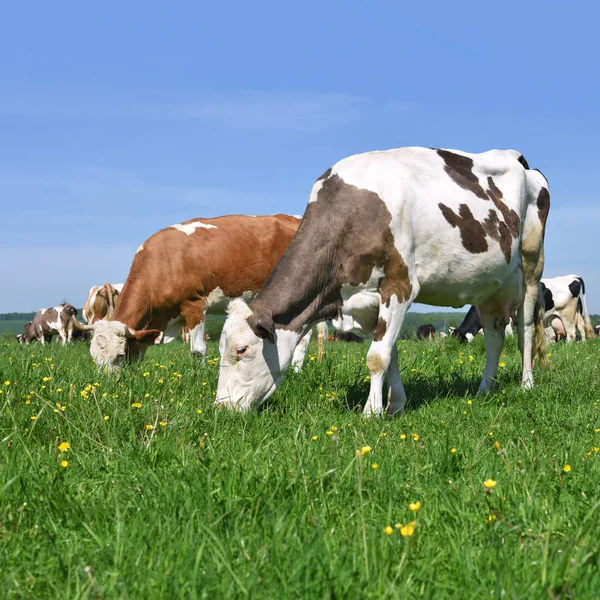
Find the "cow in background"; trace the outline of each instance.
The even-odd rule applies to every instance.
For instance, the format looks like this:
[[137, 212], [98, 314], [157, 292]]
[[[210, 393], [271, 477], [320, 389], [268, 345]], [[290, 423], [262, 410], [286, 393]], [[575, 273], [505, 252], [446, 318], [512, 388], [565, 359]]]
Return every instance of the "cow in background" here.
[[121, 292], [124, 284], [111, 284], [107, 282], [102, 286], [94, 286], [90, 289], [87, 300], [82, 311], [84, 321], [91, 325], [97, 321], [103, 319], [110, 319], [114, 313], [119, 295]]
[[[216, 403], [241, 411], [259, 405], [277, 389], [299, 341], [315, 322], [349, 314], [365, 333], [375, 333], [365, 361], [370, 372], [370, 389], [364, 415], [402, 412], [407, 398], [401, 381], [396, 344], [406, 312], [414, 302], [458, 307], [470, 302], [480, 309], [485, 324], [486, 364], [479, 391], [483, 393], [493, 389], [510, 312], [519, 310], [519, 345], [522, 356], [522, 387], [533, 386], [532, 361], [535, 355], [543, 362], [543, 306], [540, 301], [539, 284], [543, 268], [543, 241], [550, 200], [547, 181], [541, 173], [530, 169], [520, 152], [495, 150], [479, 154], [422, 148], [402, 148], [351, 156], [338, 162], [315, 181], [300, 227], [262, 289], [249, 305], [235, 299], [230, 305], [220, 341], [221, 360]], [[388, 378], [387, 409], [383, 404], [383, 381]]]
[[[545, 315], [544, 320], [546, 328], [552, 326], [558, 338], [560, 328], [564, 330], [567, 342], [575, 341], [577, 333], [582, 341], [593, 338], [594, 334], [588, 312], [585, 295], [585, 285], [583, 279], [577, 275], [569, 275], [546, 279], [542, 279], [541, 283], [545, 307]], [[559, 320], [563, 327], [559, 328]]]
[[91, 326], [84, 325], [76, 319], [77, 309], [70, 304], [64, 303], [56, 307], [41, 309], [36, 314], [33, 320], [25, 325], [23, 334], [20, 341], [27, 344], [34, 340], [38, 340], [41, 344], [45, 344], [46, 336], [51, 336], [56, 332], [63, 344], [63, 345], [72, 340], [74, 330], [86, 331], [91, 329]]
[[600, 336], [600, 325], [596, 325], [598, 326], [595, 326], [594, 330], [596, 335], [599, 336]]
[[[472, 305], [460, 326], [456, 328], [452, 327], [449, 328], [449, 332], [453, 337], [457, 337], [461, 342], [466, 342], [471, 343], [476, 335], [484, 332], [480, 316], [475, 306]], [[516, 317], [511, 313], [505, 327], [505, 336], [512, 336], [514, 333], [514, 327], [516, 324]]]
[[436, 331], [435, 328], [432, 324], [424, 324], [417, 329], [416, 336], [418, 340], [434, 340]]

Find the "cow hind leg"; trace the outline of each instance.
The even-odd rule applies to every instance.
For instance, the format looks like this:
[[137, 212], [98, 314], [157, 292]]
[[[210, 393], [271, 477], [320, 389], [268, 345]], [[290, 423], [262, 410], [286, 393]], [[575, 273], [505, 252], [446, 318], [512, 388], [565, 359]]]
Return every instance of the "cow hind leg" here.
[[484, 328], [486, 349], [486, 361], [484, 373], [479, 388], [478, 393], [485, 393], [491, 391], [495, 388], [499, 358], [504, 344], [505, 330], [505, 322], [502, 316], [486, 314], [486, 323]]
[[206, 352], [206, 342], [204, 333], [207, 308], [206, 298], [202, 296], [195, 300], [181, 303], [181, 314], [184, 318], [189, 331], [190, 351], [194, 355], [204, 359]]
[[[411, 297], [408, 301], [399, 301], [395, 294], [391, 296], [387, 304], [382, 302], [379, 309], [379, 316], [374, 338], [367, 355], [367, 366], [370, 372], [370, 387], [369, 396], [363, 412], [365, 416], [380, 415], [383, 411], [382, 395], [383, 381], [391, 362], [404, 317], [414, 298], [418, 293], [417, 286], [413, 284], [413, 291]], [[400, 391], [401, 380], [399, 374], [392, 369], [393, 396], [394, 400], [390, 411], [397, 410], [400, 404], [404, 405], [405, 400]]]
[[207, 346], [205, 336], [205, 321], [203, 320], [189, 331], [190, 350], [192, 354], [203, 359], [205, 358]]

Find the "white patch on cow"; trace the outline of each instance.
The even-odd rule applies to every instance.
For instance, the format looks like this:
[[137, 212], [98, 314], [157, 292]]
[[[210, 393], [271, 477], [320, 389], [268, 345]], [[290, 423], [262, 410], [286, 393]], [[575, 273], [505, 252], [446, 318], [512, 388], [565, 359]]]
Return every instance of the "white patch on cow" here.
[[213, 225], [203, 223], [199, 221], [194, 221], [190, 223], [181, 224], [177, 224], [170, 227], [182, 232], [189, 236], [193, 234], [196, 229], [217, 229], [217, 227]]
[[144, 249], [144, 245], [143, 243], [137, 248], [139, 249], [137, 249], [135, 254], [137, 254], [143, 250]]
[[321, 178], [321, 180], [316, 181], [312, 188], [308, 203], [312, 203], [316, 201], [317, 201], [319, 192], [323, 186], [325, 180]]
[[275, 391], [292, 359], [294, 350], [303, 335], [292, 331], [276, 330], [276, 344], [256, 336], [246, 321], [252, 314], [251, 310], [241, 299], [234, 299], [228, 308], [228, 318], [223, 328], [219, 344], [221, 357], [220, 373], [215, 403], [235, 410], [246, 411], [254, 405], [257, 398], [262, 402]]
[[[158, 337], [155, 343], [159, 343], [165, 344], [173, 342], [180, 334], [181, 324], [182, 326], [182, 321], [181, 317], [177, 317], [177, 318], [169, 320], [169, 321], [163, 335]], [[158, 340], [160, 337], [160, 342]]]
[[299, 342], [294, 350], [291, 363], [294, 372], [300, 372], [302, 368], [308, 348], [309, 343], [312, 336], [312, 328]]
[[131, 336], [129, 328], [121, 322], [100, 320], [95, 323], [93, 327], [94, 334], [91, 341], [90, 350], [91, 356], [99, 367], [104, 367], [110, 370], [121, 367], [125, 359], [127, 339]]
[[41, 315], [44, 315], [47, 309], [45, 308], [43, 308], [38, 311]]

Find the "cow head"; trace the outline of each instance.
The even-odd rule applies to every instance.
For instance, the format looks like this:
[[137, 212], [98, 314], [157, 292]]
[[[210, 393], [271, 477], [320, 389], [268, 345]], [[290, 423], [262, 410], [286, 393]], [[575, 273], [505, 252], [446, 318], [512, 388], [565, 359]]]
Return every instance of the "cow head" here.
[[17, 337], [20, 343], [29, 344], [32, 340], [36, 338], [35, 329], [32, 322], [27, 322], [24, 327], [24, 333]]
[[275, 331], [273, 319], [253, 312], [240, 298], [231, 302], [228, 312], [228, 317], [223, 328], [219, 344], [221, 359], [216, 404], [244, 412], [254, 406], [258, 406], [275, 391], [281, 381], [285, 370], [292, 360], [293, 352], [301, 336], [295, 332], [284, 330]]
[[90, 352], [97, 365], [111, 371], [122, 367], [126, 361], [130, 362], [142, 358], [148, 345], [153, 343], [161, 332], [155, 329], [149, 330], [134, 330], [117, 321], [108, 321], [100, 320], [93, 325], [93, 335], [90, 347]]

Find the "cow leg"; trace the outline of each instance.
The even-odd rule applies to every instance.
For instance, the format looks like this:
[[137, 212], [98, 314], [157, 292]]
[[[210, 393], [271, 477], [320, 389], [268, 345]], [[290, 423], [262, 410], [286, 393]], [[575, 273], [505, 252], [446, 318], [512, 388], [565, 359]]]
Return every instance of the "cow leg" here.
[[189, 333], [190, 349], [191, 353], [203, 359], [205, 358], [207, 346], [204, 332], [205, 330], [205, 321], [203, 320], [194, 327], [190, 329]]
[[491, 391], [495, 386], [497, 374], [499, 358], [504, 344], [505, 330], [505, 323], [503, 317], [486, 314], [486, 324], [484, 329], [486, 348], [486, 364], [482, 380], [479, 387], [478, 393], [485, 393]]
[[405, 404], [407, 400], [405, 391], [402, 382], [398, 362], [398, 354], [396, 342], [394, 343], [391, 354], [391, 359], [388, 371], [388, 403], [386, 409], [386, 413], [391, 416], [403, 413]]
[[528, 389], [532, 388], [534, 381], [532, 368], [533, 352], [534, 318], [537, 300], [537, 285], [526, 284], [526, 288], [523, 303], [518, 313], [517, 320], [519, 346], [522, 356], [523, 369], [522, 380], [522, 387]]
[[312, 334], [312, 327], [303, 338], [302, 336], [300, 341], [294, 350], [291, 364], [293, 368], [294, 372], [300, 372], [302, 368], [303, 364], [308, 348], [309, 342], [311, 338]]
[[206, 299], [203, 295], [197, 299], [192, 301], [186, 301], [181, 304], [181, 313], [189, 330], [190, 351], [194, 355], [204, 359], [206, 352], [206, 342], [204, 333], [206, 313], [208, 309]]
[[[399, 302], [395, 294], [391, 296], [388, 305], [381, 303], [379, 309], [379, 317], [374, 339], [369, 349], [366, 362], [369, 369], [371, 382], [369, 396], [363, 412], [365, 416], [378, 415], [383, 413], [382, 396], [383, 380], [390, 364], [394, 348], [399, 335], [404, 317], [414, 298], [418, 293], [417, 286], [413, 284], [413, 296], [407, 301]], [[396, 384], [395, 373], [391, 379]], [[395, 384], [396, 391], [399, 388]]]

